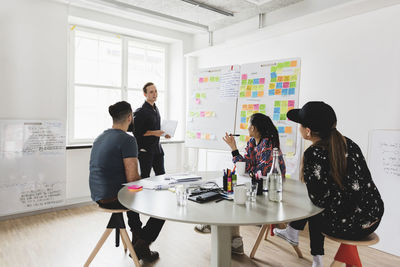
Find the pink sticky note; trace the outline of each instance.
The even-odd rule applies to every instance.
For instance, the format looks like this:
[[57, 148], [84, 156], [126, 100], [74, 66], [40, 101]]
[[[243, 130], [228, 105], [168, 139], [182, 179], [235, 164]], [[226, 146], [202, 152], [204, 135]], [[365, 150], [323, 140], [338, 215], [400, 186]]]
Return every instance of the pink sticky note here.
[[294, 105], [295, 101], [293, 100], [289, 100], [288, 103], [288, 107], [294, 107]]
[[242, 80], [247, 80], [247, 74], [242, 74]]
[[197, 103], [195, 104], [200, 104], [200, 99], [196, 98], [195, 102]]
[[253, 107], [254, 110], [257, 111], [259, 110], [259, 104], [254, 104]]
[[205, 117], [205, 112], [203, 111], [200, 112], [200, 117]]
[[199, 78], [199, 82], [202, 83], [203, 82], [203, 78]]
[[201, 133], [199, 132], [196, 133], [196, 138], [199, 139], [201, 139]]
[[265, 78], [260, 78], [259, 80], [259, 84], [265, 84]]
[[283, 88], [289, 88], [290, 84], [289, 82], [284, 82], [283, 84]]

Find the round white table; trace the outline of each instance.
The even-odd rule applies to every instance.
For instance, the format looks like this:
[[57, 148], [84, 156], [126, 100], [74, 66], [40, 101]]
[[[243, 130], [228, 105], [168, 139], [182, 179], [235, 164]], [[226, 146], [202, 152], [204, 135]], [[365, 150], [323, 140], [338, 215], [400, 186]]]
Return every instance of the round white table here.
[[[161, 219], [187, 223], [200, 224], [211, 224], [211, 266], [231, 266], [231, 227], [242, 225], [258, 225], [282, 223], [309, 217], [317, 214], [323, 210], [312, 204], [308, 196], [306, 186], [299, 181], [291, 179], [286, 179], [283, 186], [283, 201], [279, 203], [269, 201], [267, 195], [257, 196], [255, 203], [248, 202], [244, 205], [237, 205], [230, 201], [221, 201], [217, 203], [213, 201], [201, 204], [195, 202], [189, 201], [185, 207], [178, 206], [175, 195], [168, 190], [158, 190], [144, 189], [138, 192], [130, 192], [125, 185], [118, 193], [118, 200], [127, 208], [142, 214]], [[204, 181], [217, 178], [222, 180], [221, 172], [198, 172]], [[146, 178], [156, 182], [164, 180], [164, 176], [155, 176], [157, 177]], [[141, 180], [134, 183], [139, 185], [143, 183]]]

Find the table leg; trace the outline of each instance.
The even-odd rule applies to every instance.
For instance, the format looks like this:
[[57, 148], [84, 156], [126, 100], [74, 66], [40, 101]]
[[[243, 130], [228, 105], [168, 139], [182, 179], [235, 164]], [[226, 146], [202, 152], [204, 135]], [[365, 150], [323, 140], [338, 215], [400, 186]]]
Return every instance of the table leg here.
[[232, 227], [230, 226], [215, 225], [211, 225], [211, 267], [231, 266], [231, 239]]

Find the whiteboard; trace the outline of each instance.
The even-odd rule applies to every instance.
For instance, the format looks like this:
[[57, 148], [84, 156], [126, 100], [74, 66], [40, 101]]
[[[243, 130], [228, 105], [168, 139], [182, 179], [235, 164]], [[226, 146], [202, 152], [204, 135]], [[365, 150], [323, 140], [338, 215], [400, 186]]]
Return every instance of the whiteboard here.
[[65, 136], [65, 128], [63, 123], [59, 121], [23, 120], [0, 120], [0, 216], [30, 211], [58, 206], [65, 203], [66, 179]]
[[395, 255], [400, 256], [400, 247], [396, 238], [400, 236], [400, 230], [399, 223], [400, 219], [399, 198], [398, 190], [400, 187], [400, 130], [375, 130], [370, 133], [368, 156], [368, 162], [372, 177], [381, 195], [384, 202], [385, 211], [381, 222], [376, 232], [380, 238], [380, 242], [373, 247]]
[[237, 97], [239, 87], [240, 75], [240, 68], [237, 64], [232, 66], [225, 66], [213, 68], [200, 69], [195, 77], [196, 80], [195, 85], [189, 93], [186, 129], [185, 146], [189, 147], [228, 150], [229, 148], [222, 138], [226, 132], [233, 133], [235, 117]]

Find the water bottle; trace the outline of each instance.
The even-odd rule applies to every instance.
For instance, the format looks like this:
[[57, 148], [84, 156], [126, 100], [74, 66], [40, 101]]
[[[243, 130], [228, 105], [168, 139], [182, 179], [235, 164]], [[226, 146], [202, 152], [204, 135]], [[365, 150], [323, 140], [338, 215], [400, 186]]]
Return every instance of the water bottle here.
[[282, 200], [282, 176], [279, 164], [279, 152], [278, 148], [273, 148], [273, 161], [271, 169], [268, 175], [268, 196], [270, 201], [279, 202], [283, 201]]

